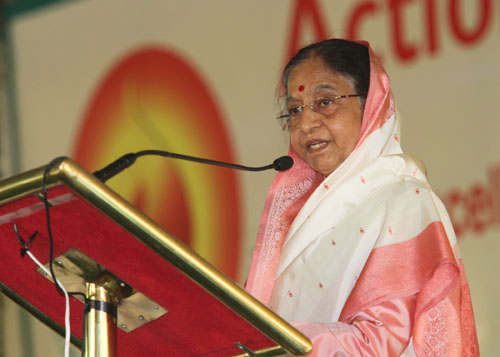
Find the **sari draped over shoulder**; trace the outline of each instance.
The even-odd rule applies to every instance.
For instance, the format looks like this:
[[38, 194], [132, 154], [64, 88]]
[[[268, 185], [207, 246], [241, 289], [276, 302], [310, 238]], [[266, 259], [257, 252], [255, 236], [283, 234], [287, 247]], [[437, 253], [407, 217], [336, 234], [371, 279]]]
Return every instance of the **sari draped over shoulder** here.
[[479, 352], [469, 290], [452, 225], [444, 206], [429, 185], [424, 167], [418, 159], [403, 153], [400, 143], [399, 121], [388, 77], [374, 54], [370, 49], [370, 85], [364, 111], [360, 136], [353, 152], [337, 169], [326, 178], [314, 171], [290, 148], [295, 164], [290, 170], [278, 173], [268, 192], [255, 246], [246, 288], [253, 295], [294, 325], [313, 341], [312, 355], [323, 356], [329, 355], [430, 356], [478, 356]]

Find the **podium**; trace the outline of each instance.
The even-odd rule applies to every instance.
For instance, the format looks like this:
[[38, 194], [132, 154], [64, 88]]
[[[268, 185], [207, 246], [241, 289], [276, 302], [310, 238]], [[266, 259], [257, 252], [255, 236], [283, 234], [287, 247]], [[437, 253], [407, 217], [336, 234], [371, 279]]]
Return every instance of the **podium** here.
[[[82, 293], [70, 297], [72, 343], [80, 348], [84, 347], [86, 355], [93, 355], [88, 344], [90, 339], [88, 327], [90, 323], [109, 332], [111, 339], [103, 343], [98, 337], [96, 342], [111, 351], [109, 356], [273, 356], [287, 353], [304, 354], [312, 350], [312, 344], [307, 338], [173, 236], [95, 177], [69, 158], [61, 158], [53, 165], [32, 170], [0, 181], [0, 237], [2, 245], [0, 252], [0, 287], [2, 292], [57, 332], [64, 336], [64, 298], [59, 294], [49, 276], [43, 274], [33, 261], [19, 254], [21, 246], [14, 230], [15, 223], [19, 234], [26, 239], [38, 231], [29, 249], [44, 265], [49, 262], [50, 247], [42, 189], [44, 173], [47, 167], [46, 181], [53, 238], [53, 267], [57, 278], [69, 291]], [[95, 315], [104, 314], [105, 322], [89, 318], [89, 311]]]

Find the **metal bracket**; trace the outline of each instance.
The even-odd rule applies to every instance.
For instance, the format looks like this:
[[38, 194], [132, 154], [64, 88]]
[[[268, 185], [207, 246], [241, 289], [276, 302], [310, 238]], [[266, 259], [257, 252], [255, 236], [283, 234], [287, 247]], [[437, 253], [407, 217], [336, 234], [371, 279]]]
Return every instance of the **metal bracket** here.
[[[92, 282], [104, 287], [119, 300], [118, 307], [117, 326], [126, 332], [130, 332], [139, 327], [162, 316], [168, 312], [167, 310], [135, 289], [84, 254], [74, 248], [69, 250], [61, 256], [54, 259], [53, 266], [54, 272], [57, 278], [63, 285], [67, 291], [76, 292], [81, 292], [85, 297], [86, 286], [86, 282]], [[48, 275], [39, 267], [37, 271], [48, 279], [53, 282], [52, 277]], [[84, 299], [76, 295], [74, 297], [84, 302]], [[48, 264], [44, 265], [48, 268]]]

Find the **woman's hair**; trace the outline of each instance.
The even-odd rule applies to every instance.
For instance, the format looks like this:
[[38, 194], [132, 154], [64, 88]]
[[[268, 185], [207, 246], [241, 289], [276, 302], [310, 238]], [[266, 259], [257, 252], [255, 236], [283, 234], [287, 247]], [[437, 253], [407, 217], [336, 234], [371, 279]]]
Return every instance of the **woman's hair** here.
[[301, 49], [294, 55], [288, 63], [283, 71], [281, 82], [286, 91], [288, 81], [290, 74], [295, 67], [308, 60], [314, 58], [318, 58], [334, 73], [343, 75], [352, 80], [356, 94], [362, 94], [363, 103], [369, 88], [370, 68], [369, 52], [367, 47], [358, 43], [341, 39], [331, 39], [312, 44]]

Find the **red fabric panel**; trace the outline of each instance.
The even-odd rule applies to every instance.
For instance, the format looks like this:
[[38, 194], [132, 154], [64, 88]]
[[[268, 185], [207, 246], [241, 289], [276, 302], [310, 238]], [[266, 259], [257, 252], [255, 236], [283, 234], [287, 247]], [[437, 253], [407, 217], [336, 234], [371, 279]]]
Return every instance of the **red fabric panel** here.
[[[277, 345], [181, 273], [152, 250], [74, 193], [76, 199], [51, 207], [51, 218], [54, 241], [54, 257], [61, 255], [71, 248], [76, 248], [169, 311], [166, 315], [129, 333], [118, 330], [118, 351], [120, 356], [136, 356], [140, 355], [155, 356], [161, 355], [224, 356], [242, 353], [233, 343], [240, 342], [254, 350]], [[13, 229], [13, 222], [17, 223], [20, 234], [26, 239], [36, 230], [40, 231], [31, 247], [31, 251], [44, 265], [49, 259], [49, 243], [43, 206], [37, 197], [30, 196], [0, 207], [0, 234], [2, 246], [0, 253], [1, 269], [0, 280], [62, 326], [64, 326], [64, 297], [58, 294], [53, 284], [35, 271], [37, 267], [28, 257], [22, 259], [19, 253], [20, 245]], [[74, 335], [81, 339], [83, 303], [71, 297], [71, 328]], [[49, 197], [54, 197], [71, 192], [68, 188], [60, 187], [49, 191]], [[18, 212], [17, 217], [9, 222], [5, 222], [11, 212]], [[32, 211], [20, 209], [33, 206]]]
[[447, 294], [459, 277], [458, 270], [453, 253], [448, 241], [442, 222], [437, 221], [430, 224], [416, 237], [407, 241], [375, 248], [370, 255], [360, 276], [343, 309], [340, 320], [345, 320], [355, 313], [364, 309], [392, 299], [412, 295], [420, 292], [420, 297], [417, 304], [416, 316]]

